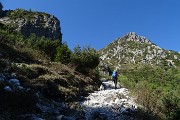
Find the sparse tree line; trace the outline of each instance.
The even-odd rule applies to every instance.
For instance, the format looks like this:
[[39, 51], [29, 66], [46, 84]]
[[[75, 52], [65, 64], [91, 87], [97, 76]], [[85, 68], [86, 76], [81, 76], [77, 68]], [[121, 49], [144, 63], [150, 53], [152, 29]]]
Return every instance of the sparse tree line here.
[[14, 46], [12, 45], [16, 46], [21, 47], [21, 46], [31, 48], [35, 50], [41, 51], [49, 57], [51, 61], [60, 62], [71, 66], [75, 68], [75, 70], [84, 74], [87, 74], [98, 66], [99, 62], [99, 56], [97, 52], [92, 48], [88, 46], [89, 47], [82, 47], [78, 46], [74, 48], [74, 51], [71, 51], [66, 43], [62, 43], [60, 40], [56, 40], [52, 41], [52, 40], [43, 36], [42, 37], [38, 37], [33, 33], [28, 37], [24, 37], [21, 33], [17, 32], [15, 32], [11, 26], [12, 25], [8, 25], [0, 24], [0, 28], [1, 28], [0, 32], [1, 38], [1, 43], [5, 43]]
[[[1, 29], [0, 33], [2, 37], [1, 38], [1, 43], [3, 42], [10, 45], [22, 46], [26, 46], [26, 47], [41, 51], [49, 57], [51, 61], [60, 62], [64, 64], [68, 64], [74, 67], [76, 71], [80, 72], [84, 74], [89, 74], [93, 71], [97, 71], [94, 69], [98, 66], [99, 62], [99, 56], [97, 52], [92, 48], [90, 46], [81, 48], [81, 47], [77, 45], [78, 46], [74, 48], [74, 51], [71, 51], [66, 43], [62, 43], [62, 41], [60, 40], [56, 40], [52, 41], [52, 40], [43, 36], [42, 37], [38, 37], [33, 33], [28, 37], [24, 37], [21, 33], [17, 32], [14, 31], [13, 26], [14, 25], [8, 24], [10, 25], [5, 25], [0, 23], [0, 27]], [[22, 16], [29, 16], [31, 12], [29, 13], [24, 12], [24, 11], [20, 9], [9, 16], [13, 18], [16, 17], [16, 18]], [[3, 6], [0, 1], [0, 15], [1, 17], [2, 13]]]
[[2, 12], [3, 6], [1, 2], [0, 3], [0, 18], [2, 16]]

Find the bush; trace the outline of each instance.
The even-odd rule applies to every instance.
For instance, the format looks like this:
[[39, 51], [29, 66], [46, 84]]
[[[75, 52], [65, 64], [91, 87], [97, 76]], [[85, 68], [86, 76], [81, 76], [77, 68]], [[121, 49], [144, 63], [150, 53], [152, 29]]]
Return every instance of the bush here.
[[51, 81], [47, 81], [45, 85], [42, 89], [42, 92], [44, 96], [45, 97], [52, 100], [65, 101], [65, 94], [64, 93], [60, 91], [58, 84], [54, 83], [56, 82]]
[[137, 96], [137, 101], [143, 105], [146, 112], [150, 114], [155, 115], [159, 113], [158, 98], [160, 97], [160, 93], [157, 94], [157, 92], [152, 90], [149, 86], [148, 88], [149, 84], [147, 81], [142, 81], [137, 84], [136, 85], [134, 91]]
[[88, 74], [91, 69], [95, 69], [98, 65], [100, 61], [99, 60], [99, 54], [96, 52], [97, 51], [89, 47], [85, 48], [85, 47], [81, 49], [81, 48], [82, 47], [78, 46], [74, 48], [74, 53], [72, 55], [72, 63], [75, 67], [76, 71], [86, 74]]
[[0, 17], [2, 17], [2, 12], [3, 6], [1, 2], [0, 3]]
[[162, 107], [163, 107], [162, 109], [166, 116], [166, 119], [171, 120], [180, 119], [179, 112], [180, 114], [180, 98], [176, 95], [175, 91], [170, 91], [172, 92], [169, 92], [165, 95], [164, 96], [162, 99]]
[[3, 6], [1, 2], [0, 3], [0, 12], [3, 8]]
[[[9, 59], [20, 62], [36, 62], [34, 61], [39, 62], [41, 60], [48, 60], [47, 56], [48, 53], [43, 52], [43, 50], [41, 50], [37, 49], [33, 46], [35, 42], [31, 42], [33, 44], [29, 44], [30, 42], [29, 42], [31, 38], [25, 38], [21, 33], [17, 32], [15, 32], [10, 28], [6, 25], [0, 24], [0, 51], [4, 51], [3, 58], [6, 59], [8, 58]], [[35, 41], [40, 39], [41, 38], [34, 37], [34, 39]], [[39, 59], [39, 56], [41, 56], [41, 59]], [[54, 48], [55, 53], [56, 52], [55, 49], [57, 48]], [[48, 52], [52, 50], [49, 50], [49, 51], [46, 49]], [[53, 43], [55, 44], [54, 40]], [[56, 54], [54, 53], [53, 53], [54, 55]], [[60, 44], [59, 42], [58, 44]]]
[[127, 77], [123, 75], [119, 75], [118, 79], [120, 83], [121, 83], [123, 87], [126, 87], [132, 89], [134, 85], [133, 81], [128, 79]]
[[34, 49], [39, 50], [44, 53], [49, 57], [52, 59], [50, 60], [54, 60], [54, 59], [56, 55], [57, 51], [56, 52], [57, 47], [59, 47], [61, 43], [59, 40], [55, 40], [53, 41], [49, 39], [44, 37], [45, 36], [39, 37], [37, 37], [33, 32], [27, 39], [27, 43], [28, 47], [30, 47]]
[[[120, 81], [123, 85], [131, 90], [137, 96], [137, 100], [140, 104], [144, 106], [145, 110], [148, 114], [157, 115], [161, 118], [164, 119], [179, 119], [178, 113], [180, 112], [180, 107], [179, 109], [180, 104], [179, 100], [180, 96], [179, 96], [178, 92], [174, 92], [177, 91], [180, 87], [179, 79], [179, 75], [180, 73], [179, 68], [171, 68], [167, 69], [166, 67], [154, 67], [147, 65], [145, 66], [140, 66], [136, 68], [127, 70], [123, 70], [124, 75], [119, 77]], [[169, 91], [173, 91], [172, 93], [168, 93]]]
[[31, 11], [32, 12], [21, 9], [17, 9], [11, 12], [10, 13], [9, 15], [8, 13], [8, 17], [12, 18], [10, 19], [24, 18], [28, 20], [31, 20], [34, 16], [35, 14], [36, 16], [36, 13]]
[[72, 54], [66, 43], [62, 44], [62, 45], [57, 47], [56, 50], [57, 51], [55, 59], [56, 62], [60, 62], [64, 64], [66, 64], [70, 63], [71, 59], [71, 54]]

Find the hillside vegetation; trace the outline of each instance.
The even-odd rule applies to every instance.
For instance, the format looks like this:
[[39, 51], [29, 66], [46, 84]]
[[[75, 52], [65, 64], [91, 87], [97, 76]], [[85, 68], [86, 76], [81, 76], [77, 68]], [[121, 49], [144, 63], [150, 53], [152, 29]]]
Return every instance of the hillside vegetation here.
[[[20, 32], [14, 31], [14, 29], [9, 26], [0, 23], [0, 113], [1, 111], [0, 119], [13, 119], [20, 115], [27, 114], [37, 114], [37, 105], [38, 101], [42, 102], [43, 100], [48, 106], [47, 101], [69, 102], [69, 103], [81, 100], [82, 96], [86, 96], [90, 92], [97, 90], [100, 84], [99, 77], [96, 67], [99, 62], [99, 57], [95, 50], [89, 47], [85, 48], [77, 47], [73, 53], [65, 43], [61, 43], [61, 40], [55, 40], [53, 41], [49, 38], [42, 37], [38, 37], [34, 34], [32, 34], [28, 37], [23, 36]], [[15, 80], [20, 82], [20, 86], [14, 86], [10, 81], [15, 79]], [[47, 113], [46, 117], [52, 114]]]
[[[177, 120], [180, 119], [180, 53], [173, 51], [164, 49], [159, 47], [146, 38], [138, 35], [132, 32], [120, 38], [118, 38], [103, 49], [98, 52], [94, 49], [90, 47], [82, 47], [78, 46], [72, 51], [69, 49], [67, 44], [62, 42], [62, 37], [60, 25], [60, 21], [55, 17], [46, 13], [29, 11], [21, 9], [3, 11], [1, 1], [0, 3], [0, 114], [0, 120], [24, 119], [30, 117], [34, 118], [36, 116], [47, 120], [51, 120], [62, 115], [69, 117], [69, 115], [79, 114], [83, 114], [82, 109], [76, 102], [83, 100], [86, 95], [91, 92], [98, 89], [101, 84], [100, 77], [110, 78], [107, 75], [108, 72], [110, 76], [113, 69], [117, 69], [119, 73], [119, 81], [122, 86], [131, 90], [137, 101], [141, 106], [134, 118], [147, 119]], [[75, 117], [78, 118], [83, 115], [79, 115]], [[97, 67], [99, 64], [99, 70]]]
[[127, 70], [120, 70], [120, 74], [119, 80], [122, 85], [128, 88], [133, 92], [137, 99], [137, 102], [144, 106], [145, 111], [156, 116], [158, 116], [162, 119], [175, 119], [173, 120], [179, 119], [180, 105], [180, 97], [179, 93], [180, 83], [179, 84], [180, 78], [180, 69], [178, 68], [169, 68], [169, 69], [161, 67], [153, 67], [150, 65], [141, 66], [143, 67]]
[[[143, 108], [147, 113], [157, 117], [157, 119], [171, 119], [175, 120], [180, 119], [179, 112], [180, 114], [180, 97], [179, 93], [180, 83], [180, 55], [178, 52], [166, 50], [159, 47], [154, 44], [146, 38], [135, 34], [136, 33], [129, 33], [123, 37], [119, 38], [111, 43], [103, 49], [99, 51], [101, 55], [101, 64], [100, 66], [103, 70], [102, 74], [105, 73], [110, 72], [114, 69], [118, 70], [120, 75], [119, 80], [120, 84], [125, 87], [130, 89], [137, 98], [137, 102], [141, 104]], [[143, 114], [142, 117], [148, 119]]]

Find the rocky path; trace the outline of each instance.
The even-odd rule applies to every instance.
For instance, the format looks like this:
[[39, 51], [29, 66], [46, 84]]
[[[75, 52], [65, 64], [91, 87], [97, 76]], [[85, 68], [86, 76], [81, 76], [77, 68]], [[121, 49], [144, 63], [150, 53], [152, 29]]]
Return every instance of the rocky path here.
[[124, 88], [120, 88], [120, 85], [115, 91], [114, 86], [114, 85], [112, 81], [103, 81], [101, 86], [100, 88], [101, 90], [90, 94], [87, 98], [86, 96], [86, 100], [81, 103], [82, 107], [83, 108], [85, 112], [85, 116], [87, 120], [96, 120], [94, 119], [101, 120], [133, 120], [133, 115], [136, 111], [137, 107], [137, 105], [133, 100], [133, 98], [129, 97], [129, 93], [128, 89]]

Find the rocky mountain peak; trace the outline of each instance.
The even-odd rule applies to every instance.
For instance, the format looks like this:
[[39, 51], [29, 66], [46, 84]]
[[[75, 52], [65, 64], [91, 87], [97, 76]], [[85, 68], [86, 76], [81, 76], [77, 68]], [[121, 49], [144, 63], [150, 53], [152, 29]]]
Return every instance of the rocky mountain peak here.
[[143, 43], [152, 44], [152, 42], [150, 40], [143, 36], [138, 35], [134, 32], [129, 32], [129, 33], [122, 37], [123, 39], [123, 37], [126, 38], [127, 41], [132, 41], [140, 43]]
[[153, 43], [148, 39], [142, 36], [138, 35], [134, 32], [130, 32], [122, 37], [120, 37], [101, 50], [99, 52], [101, 56], [102, 63], [106, 64], [112, 68], [120, 68], [123, 66], [128, 66], [126, 65], [132, 66], [138, 64], [149, 64], [153, 65], [174, 66], [178, 66], [180, 63], [180, 55], [178, 52], [166, 50], [158, 46]]

